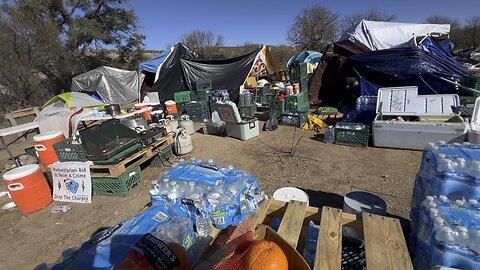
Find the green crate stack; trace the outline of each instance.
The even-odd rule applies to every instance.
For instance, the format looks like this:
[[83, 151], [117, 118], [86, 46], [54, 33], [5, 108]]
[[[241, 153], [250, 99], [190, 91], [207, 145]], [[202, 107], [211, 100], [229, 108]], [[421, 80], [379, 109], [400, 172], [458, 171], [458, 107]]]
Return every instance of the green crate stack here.
[[209, 119], [209, 113], [207, 103], [206, 101], [198, 101], [194, 102], [191, 102], [186, 104], [186, 114], [190, 116], [191, 120], [195, 122], [202, 122]]
[[300, 91], [303, 92], [308, 92], [308, 77], [305, 77], [300, 79]]
[[369, 131], [368, 127], [359, 130], [355, 128], [359, 125], [364, 126], [363, 124], [359, 123], [340, 122], [336, 124], [334, 131], [334, 136], [335, 144], [351, 146], [362, 147], [368, 147]]
[[86, 151], [81, 143], [73, 143], [72, 138], [68, 138], [64, 140], [54, 144], [53, 147], [56, 154], [60, 162], [75, 161], [84, 162], [88, 160]]
[[206, 101], [208, 102], [210, 100], [211, 94], [210, 90], [206, 91], [203, 91], [191, 92], [191, 101]]
[[174, 93], [174, 99], [177, 104], [180, 103], [186, 103], [191, 101], [191, 92], [189, 91], [182, 91]]
[[150, 164], [155, 167], [160, 167], [164, 166], [164, 162], [168, 160], [173, 154], [173, 150], [171, 144], [163, 149], [156, 155], [153, 158]]
[[285, 110], [285, 100], [281, 100], [273, 99], [269, 101], [269, 110], [284, 112]]
[[181, 116], [182, 114], [186, 113], [186, 104], [189, 102], [178, 102], [176, 103], [177, 109], [177, 114]]
[[195, 92], [202, 91], [208, 91], [212, 90], [212, 86], [211, 81], [210, 79], [202, 79], [204, 80], [199, 80], [195, 81], [192, 83], [192, 87]]
[[142, 179], [142, 175], [139, 165], [131, 170], [124, 173], [117, 178], [99, 177], [92, 177], [92, 182], [93, 194], [99, 196], [127, 197], [133, 189], [141, 183]]
[[460, 111], [461, 116], [471, 118], [472, 114], [473, 116], [473, 111], [475, 106], [476, 98], [478, 97], [472, 96], [460, 96], [460, 103], [461, 113]]
[[474, 76], [466, 76], [468, 77], [464, 77], [463, 85], [467, 87], [475, 89], [480, 91], [480, 77]]
[[302, 79], [307, 78], [307, 64], [305, 63], [295, 63], [290, 67], [289, 72], [290, 81], [293, 85], [293, 83], [300, 83]]
[[301, 92], [298, 94], [286, 96], [285, 101], [285, 110], [288, 111], [300, 111], [300, 108], [304, 108], [306, 103], [308, 103], [308, 92], [304, 91], [305, 92]]
[[294, 126], [298, 128], [300, 128], [304, 125], [307, 120], [308, 116], [308, 112], [291, 112], [289, 113], [283, 113], [279, 115], [279, 124]]
[[303, 112], [309, 112], [311, 107], [310, 108], [310, 103], [308, 102], [306, 102], [303, 106], [299, 107], [300, 108], [296, 111]]
[[241, 116], [242, 117], [251, 117], [255, 115], [257, 111], [257, 106], [255, 104], [251, 104], [253, 105], [240, 107], [238, 109]]

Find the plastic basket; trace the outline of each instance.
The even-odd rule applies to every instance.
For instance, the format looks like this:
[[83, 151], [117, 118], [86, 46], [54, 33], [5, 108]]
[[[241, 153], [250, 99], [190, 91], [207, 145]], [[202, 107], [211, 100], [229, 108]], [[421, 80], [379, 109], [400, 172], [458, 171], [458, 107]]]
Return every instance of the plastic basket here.
[[243, 107], [239, 107], [238, 109], [241, 116], [242, 117], [246, 117], [244, 116], [250, 117], [255, 115], [257, 111], [257, 108], [255, 104], [251, 104], [253, 105]]
[[191, 100], [194, 101], [199, 101], [197, 102], [205, 101], [205, 102], [209, 101], [209, 97], [211, 96], [211, 92], [209, 91], [199, 91], [197, 92], [191, 92]]
[[174, 99], [176, 103], [183, 103], [190, 102], [191, 100], [191, 92], [189, 91], [180, 91], [182, 92], [178, 92], [174, 93]]
[[[369, 128], [363, 124], [359, 123], [340, 122], [336, 124], [334, 134], [335, 140], [335, 144], [345, 145], [350, 146], [364, 147], [368, 147], [369, 132]], [[360, 125], [364, 127], [358, 130], [354, 128]]]
[[192, 87], [195, 92], [200, 91], [212, 90], [212, 84], [210, 79], [202, 79], [204, 80], [199, 80], [195, 81], [192, 83]]
[[186, 103], [185, 105], [186, 113], [190, 116], [203, 113], [208, 113], [208, 106], [206, 102], [204, 101], [196, 101], [198, 102], [194, 102]]
[[307, 76], [307, 64], [305, 63], [295, 63], [291, 65], [289, 69], [289, 75], [291, 83], [300, 83], [302, 78], [306, 78]]
[[161, 167], [165, 164], [163, 163], [168, 160], [173, 154], [173, 150], [171, 144], [163, 149], [156, 155], [153, 158], [150, 164], [155, 167]]
[[294, 126], [299, 128], [303, 126], [307, 120], [308, 116], [308, 112], [293, 112], [289, 113], [284, 113], [280, 114], [279, 119], [279, 123], [285, 125]]
[[139, 165], [131, 170], [124, 173], [117, 178], [97, 177], [92, 177], [92, 182], [93, 194], [97, 196], [105, 196], [124, 197], [128, 196], [131, 191], [137, 186], [141, 183], [142, 179], [141, 171]]
[[273, 99], [271, 101], [270, 99], [269, 108], [270, 110], [281, 111], [281, 112], [285, 111], [285, 100], [281, 100]]
[[460, 108], [461, 116], [471, 117], [473, 115], [473, 111], [475, 106], [475, 102], [477, 97], [467, 96], [461, 96], [460, 99]]
[[299, 94], [286, 96], [285, 101], [285, 110], [290, 111], [300, 111], [300, 108], [304, 108], [305, 104], [308, 103], [308, 92], [304, 91], [306, 92], [300, 92]]
[[[301, 78], [300, 81], [300, 91], [303, 92], [308, 92], [308, 85], [309, 87], [308, 82], [308, 77], [304, 77], [306, 78]], [[308, 93], [307, 94], [307, 100], [308, 98]]]
[[53, 147], [57, 156], [59, 161], [62, 162], [73, 161], [77, 161], [84, 162], [88, 160], [87, 158], [87, 154], [82, 144], [81, 143], [75, 144], [72, 143], [72, 138], [69, 138], [54, 144]]

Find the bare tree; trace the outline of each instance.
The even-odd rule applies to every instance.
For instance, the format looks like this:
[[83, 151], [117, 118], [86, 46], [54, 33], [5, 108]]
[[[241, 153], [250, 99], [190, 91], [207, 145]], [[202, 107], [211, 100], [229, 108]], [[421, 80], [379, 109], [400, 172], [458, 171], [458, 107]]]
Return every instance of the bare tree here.
[[480, 16], [474, 16], [467, 20], [467, 23], [463, 29], [464, 33], [463, 33], [466, 43], [466, 48], [471, 49], [477, 49], [480, 45]]
[[303, 10], [300, 14], [296, 16], [294, 24], [289, 29], [287, 35], [288, 41], [293, 45], [298, 47], [303, 50], [314, 50], [321, 51], [327, 43], [332, 42], [337, 38], [337, 21], [339, 17], [338, 15], [333, 13], [329, 10], [321, 6], [317, 5], [312, 7], [303, 9]]
[[207, 31], [195, 30], [190, 33], [182, 35], [180, 42], [181, 42], [188, 47], [196, 51], [201, 54], [207, 54], [208, 52], [212, 52], [212, 48], [224, 46], [224, 37], [221, 35], [215, 35], [212, 31]]
[[342, 21], [342, 31], [345, 31], [350, 28], [357, 26], [362, 20], [375, 21], [379, 21], [390, 22], [396, 20], [396, 16], [393, 14], [388, 14], [380, 12], [378, 9], [370, 9], [364, 12], [352, 14], [348, 16], [345, 17]]
[[449, 24], [450, 26], [450, 34], [449, 32], [450, 40], [458, 47], [463, 47], [465, 46], [464, 33], [463, 29], [459, 21], [455, 18], [451, 18], [446, 16], [438, 15], [433, 15], [428, 17], [425, 21], [425, 23], [434, 24]]

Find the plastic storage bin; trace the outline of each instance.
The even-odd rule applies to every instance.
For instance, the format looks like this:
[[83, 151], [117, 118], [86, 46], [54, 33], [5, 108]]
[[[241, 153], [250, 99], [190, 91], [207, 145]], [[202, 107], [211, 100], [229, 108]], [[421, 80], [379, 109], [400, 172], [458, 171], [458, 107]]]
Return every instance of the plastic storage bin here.
[[259, 135], [259, 125], [258, 120], [257, 118], [249, 117], [244, 117], [242, 122], [238, 123], [226, 123], [226, 130], [227, 136], [239, 139], [243, 141], [249, 140], [250, 139]]
[[[418, 88], [415, 86], [405, 87], [380, 88], [377, 100], [377, 110], [378, 114], [373, 122], [373, 146], [382, 147], [422, 150], [430, 141], [463, 142], [466, 137], [468, 126], [460, 116], [453, 113], [452, 107], [460, 107], [458, 95], [418, 95]], [[416, 118], [418, 121], [404, 121], [409, 118]]]
[[117, 178], [97, 177], [92, 177], [92, 184], [93, 194], [99, 196], [107, 196], [124, 197], [128, 196], [132, 189], [136, 187], [142, 180], [142, 176], [141, 172], [140, 167], [136, 167], [131, 170], [124, 173]]
[[179, 103], [183, 103], [190, 102], [191, 100], [191, 98], [190, 91], [180, 91], [182, 92], [178, 92], [174, 93], [174, 98], [175, 102]]

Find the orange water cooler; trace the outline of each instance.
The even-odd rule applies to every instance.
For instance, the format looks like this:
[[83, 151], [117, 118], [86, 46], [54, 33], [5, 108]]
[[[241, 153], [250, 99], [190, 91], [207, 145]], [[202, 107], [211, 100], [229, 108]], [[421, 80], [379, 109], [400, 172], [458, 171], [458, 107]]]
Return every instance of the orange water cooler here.
[[34, 146], [36, 150], [41, 162], [44, 166], [49, 173], [51, 170], [48, 166], [58, 161], [58, 158], [52, 145], [65, 139], [65, 137], [61, 131], [54, 131], [50, 132], [41, 133], [33, 137], [35, 144]]

